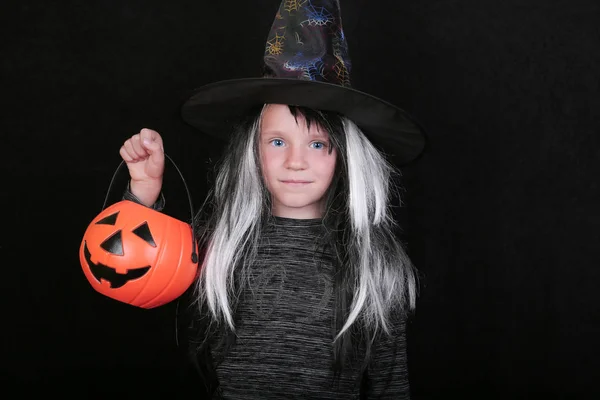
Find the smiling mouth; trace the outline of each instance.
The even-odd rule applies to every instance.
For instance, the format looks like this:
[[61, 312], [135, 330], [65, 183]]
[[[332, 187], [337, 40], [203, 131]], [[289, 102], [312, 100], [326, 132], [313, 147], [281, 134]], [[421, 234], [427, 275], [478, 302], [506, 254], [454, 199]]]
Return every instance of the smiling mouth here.
[[115, 269], [100, 263], [94, 263], [91, 258], [91, 254], [87, 246], [87, 242], [84, 245], [84, 255], [90, 269], [90, 271], [99, 284], [103, 280], [110, 282], [110, 289], [116, 289], [122, 287], [129, 281], [140, 278], [146, 274], [150, 268], [149, 265], [145, 267], [136, 269], [130, 269], [124, 274], [117, 273]]
[[282, 180], [281, 182], [285, 184], [300, 185], [302, 185], [312, 183], [311, 181], [297, 180]]

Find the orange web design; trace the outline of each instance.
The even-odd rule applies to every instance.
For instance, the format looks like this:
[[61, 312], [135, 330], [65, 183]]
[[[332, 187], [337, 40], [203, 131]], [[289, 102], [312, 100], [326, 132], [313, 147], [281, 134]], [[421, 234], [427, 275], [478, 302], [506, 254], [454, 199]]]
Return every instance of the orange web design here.
[[266, 50], [269, 55], [279, 55], [282, 53], [283, 49], [283, 45], [285, 37], [276, 33], [275, 35], [276, 36], [271, 39], [267, 41], [267, 46]]
[[308, 1], [306, 0], [285, 0], [284, 3], [284, 9], [289, 13], [293, 11], [297, 11]]
[[350, 84], [350, 79], [348, 71], [344, 62], [338, 55], [336, 55], [337, 61], [334, 66], [333, 71], [337, 74], [338, 80], [344, 86], [349, 86]]

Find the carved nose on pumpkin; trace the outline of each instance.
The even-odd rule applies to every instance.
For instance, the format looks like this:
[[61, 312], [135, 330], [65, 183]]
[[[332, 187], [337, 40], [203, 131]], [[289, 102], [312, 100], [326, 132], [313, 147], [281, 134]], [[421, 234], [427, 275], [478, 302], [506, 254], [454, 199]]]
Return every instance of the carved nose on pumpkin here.
[[100, 245], [103, 249], [112, 254], [121, 256], [124, 254], [123, 251], [122, 234], [121, 229], [109, 237]]

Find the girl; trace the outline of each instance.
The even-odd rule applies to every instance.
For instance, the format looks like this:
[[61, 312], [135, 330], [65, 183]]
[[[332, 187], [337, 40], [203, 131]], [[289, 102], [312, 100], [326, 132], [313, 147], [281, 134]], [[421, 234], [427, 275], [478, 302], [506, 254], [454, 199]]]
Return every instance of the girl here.
[[[376, 398], [409, 399], [405, 330], [406, 315], [415, 306], [416, 288], [414, 268], [394, 233], [396, 227], [391, 214], [395, 169], [375, 145], [397, 153], [404, 162], [414, 158], [423, 147], [419, 130], [401, 110], [349, 87], [349, 79], [339, 69], [350, 70], [337, 1], [311, 2], [294, 10], [285, 1], [278, 11], [265, 52], [265, 77], [222, 82], [201, 88], [184, 107], [184, 119], [206, 132], [222, 135], [227, 131], [217, 127], [220, 121], [236, 119], [214, 185], [196, 219], [199, 245], [202, 251], [201, 271], [192, 295], [194, 313], [191, 337], [194, 358], [214, 397], [232, 399], [308, 398], [329, 399]], [[164, 201], [161, 194], [164, 165], [163, 139], [157, 131], [144, 129], [127, 140], [120, 150], [132, 178], [125, 197], [161, 211]], [[320, 15], [328, 17], [310, 29], [310, 13], [319, 4]], [[271, 44], [278, 38], [296, 38], [290, 46], [273, 50]], [[321, 65], [306, 51], [322, 45]]]

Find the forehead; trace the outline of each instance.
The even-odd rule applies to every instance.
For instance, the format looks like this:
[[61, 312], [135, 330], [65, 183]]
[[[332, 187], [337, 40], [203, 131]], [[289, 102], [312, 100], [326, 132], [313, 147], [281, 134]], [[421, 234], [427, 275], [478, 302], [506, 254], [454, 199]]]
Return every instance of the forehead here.
[[328, 136], [328, 132], [318, 124], [313, 121], [310, 125], [310, 129], [308, 129], [304, 116], [300, 115], [294, 116], [287, 105], [275, 104], [268, 104], [263, 111], [260, 127], [261, 135], [272, 134], [270, 133], [307, 134], [314, 136]]

